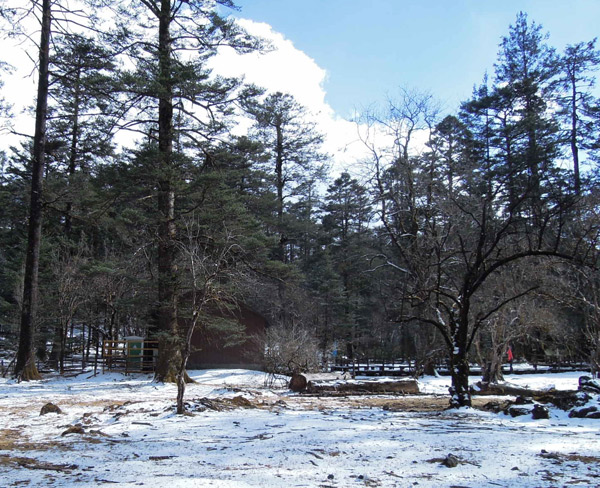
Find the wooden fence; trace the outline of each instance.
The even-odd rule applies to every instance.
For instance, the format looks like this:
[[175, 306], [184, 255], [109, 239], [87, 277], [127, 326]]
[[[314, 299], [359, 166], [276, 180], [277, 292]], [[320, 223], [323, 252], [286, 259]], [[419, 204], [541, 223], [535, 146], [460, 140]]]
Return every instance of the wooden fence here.
[[141, 340], [104, 340], [102, 349], [103, 367], [103, 372], [106, 370], [119, 372], [130, 373], [152, 372], [155, 371], [158, 354], [158, 341]]
[[[343, 358], [337, 360], [334, 364], [330, 365], [331, 372], [347, 372], [355, 376], [410, 376], [414, 374], [415, 368], [415, 361], [397, 360], [391, 359], [387, 360], [364, 358], [352, 360]], [[589, 371], [589, 365], [585, 363], [573, 363], [541, 364], [536, 365], [524, 363], [515, 364], [511, 371], [510, 364], [503, 364], [502, 369], [504, 374], [556, 373], [574, 371]], [[445, 363], [436, 364], [436, 371], [441, 375], [449, 375], [450, 371]], [[473, 363], [470, 368], [470, 373], [474, 375], [482, 373], [481, 367]]]

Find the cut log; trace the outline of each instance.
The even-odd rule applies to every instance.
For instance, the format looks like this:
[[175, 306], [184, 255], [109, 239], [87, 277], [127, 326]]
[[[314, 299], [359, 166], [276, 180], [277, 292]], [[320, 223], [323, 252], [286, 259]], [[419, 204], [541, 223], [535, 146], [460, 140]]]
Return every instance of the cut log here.
[[307, 385], [306, 392], [311, 394], [328, 395], [344, 394], [349, 395], [380, 394], [419, 394], [419, 388], [418, 383], [414, 378], [394, 381], [333, 381], [309, 381]]
[[290, 390], [297, 392], [304, 392], [307, 388], [309, 382], [331, 382], [351, 379], [351, 375], [349, 373], [339, 372], [333, 373], [293, 374], [290, 380], [289, 385]]
[[305, 391], [307, 386], [308, 382], [305, 376], [300, 374], [293, 374], [291, 378], [288, 386], [291, 391], [296, 392], [301, 392]]
[[471, 393], [474, 395], [487, 395], [504, 396], [508, 395], [513, 396], [532, 397], [536, 397], [551, 394], [556, 390], [551, 389], [539, 390], [526, 388], [515, 385], [477, 382], [477, 383], [471, 386]]
[[525, 399], [535, 400], [537, 402], [545, 404], [552, 404], [561, 409], [566, 411], [574, 407], [583, 405], [592, 397], [585, 392], [572, 390], [557, 390], [553, 389], [539, 390], [520, 387], [514, 385], [498, 384], [486, 384], [479, 382], [472, 387], [472, 394], [476, 395], [513, 396], [518, 397], [514, 404], [523, 404]]
[[289, 387], [292, 391], [310, 394], [331, 396], [340, 395], [390, 394], [419, 394], [419, 389], [418, 382], [413, 379], [391, 380], [386, 381], [366, 380], [352, 380], [349, 373], [338, 373], [300, 374], [294, 374], [290, 380]]
[[352, 375], [347, 372], [332, 372], [330, 373], [322, 373], [304, 374], [308, 382], [322, 382], [333, 381], [352, 380]]

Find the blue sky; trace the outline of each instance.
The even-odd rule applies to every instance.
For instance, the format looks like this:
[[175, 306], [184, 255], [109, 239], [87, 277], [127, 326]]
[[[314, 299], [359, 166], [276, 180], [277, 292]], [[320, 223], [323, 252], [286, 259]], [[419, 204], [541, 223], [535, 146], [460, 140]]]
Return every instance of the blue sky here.
[[492, 72], [500, 40], [521, 10], [550, 33], [549, 44], [560, 50], [566, 45], [589, 40], [600, 34], [600, 0], [454, 0], [426, 0], [236, 0], [242, 11], [234, 16], [268, 24], [316, 62], [327, 74], [323, 85], [327, 102], [339, 116], [346, 117], [354, 110], [385, 99], [386, 95], [392, 96], [399, 86], [429, 91], [439, 99], [448, 111], [453, 111], [461, 100], [468, 98], [474, 85], [480, 82], [486, 70]]
[[[399, 87], [431, 92], [442, 104], [445, 113], [455, 112], [460, 102], [468, 98], [474, 85], [480, 83], [486, 70], [492, 73], [500, 41], [521, 10], [550, 33], [550, 44], [561, 50], [567, 45], [600, 37], [600, 0], [260, 0], [234, 0], [241, 8], [240, 12], [226, 11], [241, 19], [240, 23], [252, 33], [268, 38], [278, 49], [270, 54], [237, 56], [227, 51], [220, 52], [211, 62], [215, 72], [227, 76], [245, 76], [246, 81], [264, 87], [269, 91], [289, 92], [314, 115], [320, 131], [325, 135], [325, 150], [332, 155], [337, 165], [344, 168], [365, 156], [365, 145], [361, 142], [357, 124], [350, 121], [354, 113], [397, 96]], [[26, 45], [15, 45], [14, 40], [2, 40], [3, 59], [18, 68], [13, 74], [4, 76], [3, 95], [13, 103], [15, 115], [30, 104], [35, 92], [35, 70], [25, 54]], [[34, 127], [26, 113], [13, 120], [17, 132], [30, 133]], [[240, 132], [248, 126], [239, 124]], [[4, 144], [14, 143], [5, 137]]]

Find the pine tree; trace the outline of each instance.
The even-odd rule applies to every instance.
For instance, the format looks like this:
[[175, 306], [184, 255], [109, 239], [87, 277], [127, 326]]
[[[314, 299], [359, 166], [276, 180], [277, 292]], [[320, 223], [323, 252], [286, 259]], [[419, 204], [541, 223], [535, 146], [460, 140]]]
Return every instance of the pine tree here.
[[84, 191], [85, 181], [93, 171], [95, 166], [106, 162], [109, 157], [113, 155], [113, 138], [117, 115], [116, 108], [112, 102], [116, 90], [111, 77], [116, 67], [112, 55], [108, 49], [99, 45], [95, 40], [79, 35], [57, 36], [54, 42], [54, 52], [50, 60], [50, 78], [51, 118], [48, 129], [48, 165], [61, 187], [52, 189], [56, 195], [54, 206], [60, 201], [63, 207], [61, 219], [66, 238], [77, 239], [73, 234], [73, 218], [78, 206], [77, 197]]
[[328, 188], [323, 211], [323, 231], [328, 255], [331, 261], [331, 267], [338, 277], [340, 289], [338, 295], [332, 294], [333, 301], [326, 306], [335, 310], [336, 337], [346, 343], [347, 358], [352, 359], [362, 337], [372, 335], [368, 325], [375, 310], [369, 306], [369, 299], [372, 292], [370, 276], [366, 272], [370, 265], [374, 252], [370, 227], [373, 215], [371, 200], [366, 188], [353, 178], [347, 172], [343, 172]]
[[289, 230], [286, 224], [286, 202], [300, 195], [303, 189], [308, 189], [324, 176], [326, 156], [321, 150], [323, 135], [317, 131], [315, 123], [309, 120], [307, 111], [290, 95], [278, 92], [267, 96], [262, 102], [251, 102], [246, 104], [246, 108], [256, 121], [255, 125], [256, 135], [262, 143], [269, 158], [268, 165], [276, 196], [275, 209], [276, 220], [275, 229], [279, 237], [279, 243], [276, 253], [277, 259], [284, 263], [289, 262], [291, 257], [289, 251], [291, 244]]
[[560, 72], [556, 81], [559, 88], [558, 101], [561, 108], [560, 114], [565, 127], [565, 138], [568, 142], [572, 158], [574, 182], [573, 187], [575, 194], [579, 195], [581, 191], [581, 173], [580, 152], [591, 150], [600, 138], [600, 118], [599, 101], [591, 92], [595, 84], [595, 77], [591, 74], [600, 68], [600, 52], [596, 48], [596, 39], [589, 42], [567, 46], [563, 55], [560, 60]]
[[252, 89], [243, 90], [241, 80], [212, 77], [206, 62], [216, 54], [219, 47], [228, 46], [244, 53], [260, 48], [260, 43], [236, 26], [234, 22], [217, 15], [215, 5], [233, 8], [231, 0], [208, 1], [204, 0], [149, 0], [137, 6], [128, 1], [120, 6], [120, 11], [126, 20], [120, 31], [138, 37], [133, 41], [130, 36], [122, 38], [118, 34], [113, 37], [136, 63], [136, 70], [123, 74], [124, 95], [134, 101], [132, 115], [126, 126], [144, 132], [155, 144], [155, 178], [157, 198], [158, 282], [158, 333], [160, 337], [159, 356], [156, 378], [162, 381], [175, 381], [180, 362], [180, 332], [178, 324], [178, 273], [176, 260], [177, 206], [178, 186], [182, 177], [179, 166], [180, 156], [184, 151], [208, 152], [207, 148], [215, 138], [224, 134], [227, 128], [227, 118], [235, 102], [256, 92]]
[[33, 145], [31, 172], [31, 191], [30, 195], [28, 233], [20, 332], [19, 345], [15, 367], [15, 376], [21, 380], [34, 380], [40, 378], [35, 361], [34, 351], [35, 341], [36, 316], [39, 303], [39, 265], [41, 242], [43, 203], [43, 182], [45, 159], [46, 132], [48, 101], [49, 69], [50, 43], [52, 15], [52, 0], [43, 0], [41, 7], [41, 29], [40, 33], [37, 96], [35, 115], [35, 131]]
[[[529, 192], [528, 197], [536, 226], [541, 224], [540, 215], [543, 210], [539, 207], [543, 188], [542, 180], [547, 172], [551, 170], [558, 152], [557, 125], [552, 119], [548, 104], [552, 97], [553, 86], [551, 82], [557, 72], [558, 65], [555, 50], [546, 44], [548, 35], [543, 33], [542, 27], [534, 22], [529, 22], [526, 14], [520, 11], [514, 25], [509, 26], [509, 35], [503, 37], [495, 69], [495, 80], [496, 86], [494, 96], [496, 103], [505, 110], [506, 116], [501, 120], [505, 137], [510, 137], [510, 144], [506, 148], [506, 173], [516, 187], [516, 192], [521, 196], [524, 184]], [[513, 193], [510, 204], [515, 205], [514, 189], [510, 189]]]

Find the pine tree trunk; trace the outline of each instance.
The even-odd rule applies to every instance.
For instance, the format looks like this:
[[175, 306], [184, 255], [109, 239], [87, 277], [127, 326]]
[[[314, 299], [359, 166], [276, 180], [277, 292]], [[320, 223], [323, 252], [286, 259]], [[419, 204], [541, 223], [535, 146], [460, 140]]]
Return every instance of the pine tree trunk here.
[[39, 299], [38, 281], [43, 211], [43, 191], [44, 161], [46, 137], [46, 128], [49, 75], [49, 52], [51, 29], [51, 5], [50, 0], [43, 0], [42, 5], [41, 36], [39, 50], [39, 71], [34, 141], [33, 145], [31, 193], [28, 230], [28, 240], [25, 267], [25, 272], [19, 343], [15, 369], [15, 376], [20, 380], [32, 380], [40, 378], [35, 362], [34, 350], [35, 340], [35, 323]]
[[[68, 183], [71, 187], [73, 178], [76, 172], [78, 151], [79, 125], [79, 116], [80, 94], [81, 87], [80, 78], [81, 76], [79, 68], [75, 75], [75, 80], [74, 108], [72, 133], [69, 154], [68, 177]], [[66, 204], [64, 229], [67, 239], [72, 238], [72, 227], [73, 201], [72, 196], [70, 193]]]
[[170, 38], [171, 4], [170, 0], [162, 0], [159, 21], [159, 47], [158, 54], [160, 85], [158, 122], [159, 128], [158, 156], [159, 160], [158, 203], [159, 218], [158, 235], [158, 289], [159, 309], [158, 318], [159, 340], [159, 355], [155, 377], [157, 381], [175, 382], [179, 365], [181, 361], [181, 350], [178, 338], [177, 309], [178, 296], [177, 285], [177, 268], [175, 260], [175, 241], [176, 235], [175, 212], [174, 170], [172, 161], [173, 145], [173, 94], [171, 66], [171, 47], [172, 39]]
[[285, 184], [283, 174], [283, 133], [279, 123], [276, 127], [276, 143], [275, 166], [276, 179], [277, 201], [277, 220], [279, 236], [280, 237], [278, 247], [278, 259], [282, 262], [286, 262], [285, 251], [286, 238], [283, 227], [283, 215], [284, 199], [283, 195], [284, 185]]
[[571, 81], [572, 97], [571, 120], [572, 128], [571, 126], [570, 142], [573, 161], [574, 181], [574, 189], [576, 195], [580, 195], [581, 191], [580, 164], [579, 166], [579, 153], [577, 141], [577, 123], [578, 119], [577, 112], [577, 95], [576, 82], [574, 78]]

